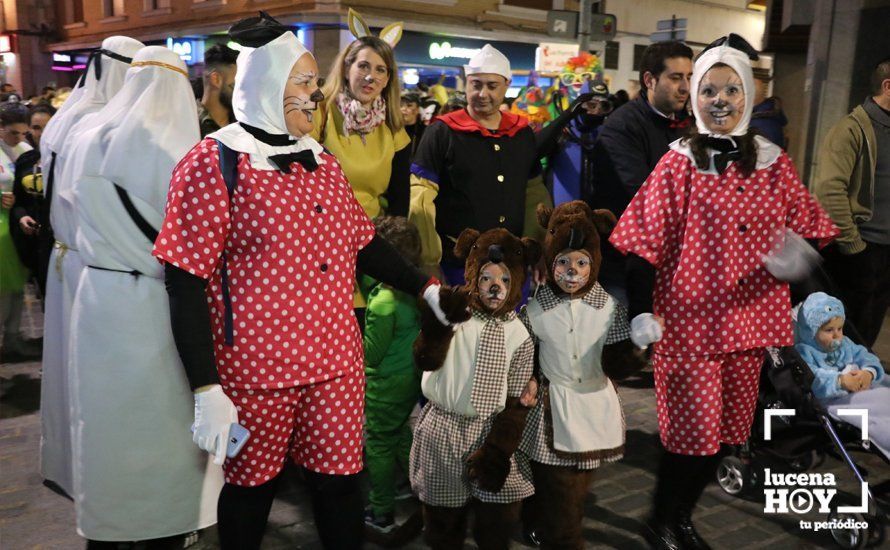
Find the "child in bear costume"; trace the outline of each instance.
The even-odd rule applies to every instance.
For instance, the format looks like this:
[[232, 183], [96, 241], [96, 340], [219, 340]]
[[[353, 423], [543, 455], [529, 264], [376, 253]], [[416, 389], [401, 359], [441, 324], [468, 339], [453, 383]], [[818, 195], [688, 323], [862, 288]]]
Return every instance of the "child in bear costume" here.
[[466, 261], [465, 274], [467, 285], [456, 291], [444, 290], [440, 302], [450, 322], [460, 323], [450, 328], [440, 324], [426, 308], [422, 311], [421, 332], [415, 344], [415, 362], [423, 370], [422, 391], [429, 400], [418, 419], [410, 459], [410, 480], [423, 505], [425, 540], [434, 549], [462, 548], [469, 509], [475, 511], [474, 538], [480, 549], [507, 548], [521, 500], [533, 494], [530, 469], [523, 455], [513, 455], [520, 443], [529, 407], [534, 404], [534, 394], [524, 391], [533, 374], [534, 342], [515, 312], [528, 267], [537, 263], [541, 249], [535, 240], [516, 237], [500, 227], [481, 234], [472, 228], [463, 230], [454, 248], [455, 256]]
[[605, 463], [617, 461], [624, 455], [625, 425], [619, 397], [611, 380], [643, 367], [646, 363], [629, 340], [629, 327], [625, 308], [607, 293], [597, 281], [601, 258], [600, 235], [607, 235], [616, 223], [616, 217], [608, 210], [592, 210], [582, 201], [570, 201], [553, 209], [539, 204], [537, 211], [539, 224], [547, 229], [543, 246], [543, 258], [547, 268], [547, 284], [540, 286], [521, 315], [538, 346], [540, 399], [529, 415], [520, 451], [530, 457], [535, 484], [534, 512], [536, 517], [535, 530], [543, 548], [583, 548], [581, 527], [584, 499], [595, 469]]

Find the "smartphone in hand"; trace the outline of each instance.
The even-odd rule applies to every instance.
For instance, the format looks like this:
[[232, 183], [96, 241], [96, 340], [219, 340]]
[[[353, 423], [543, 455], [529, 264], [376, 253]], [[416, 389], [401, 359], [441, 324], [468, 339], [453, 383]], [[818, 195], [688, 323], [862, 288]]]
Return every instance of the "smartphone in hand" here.
[[[229, 435], [227, 442], [226, 456], [229, 458], [233, 458], [239, 454], [249, 438], [250, 434], [249, 430], [240, 425], [240, 424], [236, 422], [231, 424]], [[196, 430], [193, 424], [191, 428], [192, 433]]]
[[237, 422], [236, 423], [232, 423], [227, 444], [226, 456], [229, 458], [233, 458], [239, 454], [249, 438], [250, 432]]

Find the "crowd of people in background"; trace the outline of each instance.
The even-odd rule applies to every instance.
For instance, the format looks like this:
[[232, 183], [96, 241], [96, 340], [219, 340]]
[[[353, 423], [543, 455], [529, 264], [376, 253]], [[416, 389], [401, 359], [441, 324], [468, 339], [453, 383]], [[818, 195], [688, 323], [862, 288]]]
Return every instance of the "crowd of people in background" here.
[[[683, 179], [716, 176], [745, 208], [767, 199], [749, 196], [749, 181], [779, 181], [788, 204], [769, 214], [801, 235], [822, 240], [827, 265], [863, 345], [873, 346], [890, 303], [890, 57], [874, 64], [869, 97], [825, 137], [811, 195], [800, 183], [787, 155], [788, 140], [781, 98], [767, 96], [770, 75], [750, 69], [750, 45], [731, 39], [713, 44], [697, 62], [686, 43], [652, 43], [641, 57], [638, 94], [610, 90], [600, 74], [579, 71], [553, 96], [554, 116], [537, 127], [506, 98], [513, 73], [508, 58], [488, 44], [467, 63], [457, 90], [447, 91], [440, 80], [404, 89], [393, 52], [402, 33], [398, 23], [372, 34], [358, 15], [350, 14], [351, 41], [328, 68], [320, 67], [293, 34], [266, 15], [241, 22], [231, 32], [248, 54], [218, 44], [206, 50], [201, 78], [189, 80], [185, 65], [171, 52], [123, 37], [108, 38], [74, 91], [48, 86], [27, 100], [7, 83], [0, 90], [0, 313], [2, 362], [44, 359], [42, 475], [76, 501], [79, 531], [95, 549], [110, 541], [155, 540], [160, 548], [216, 521], [216, 495], [223, 547], [255, 548], [261, 541], [279, 473], [288, 455], [303, 468], [322, 542], [331, 549], [360, 546], [363, 526], [384, 534], [394, 530], [399, 468], [410, 475], [439, 534], [427, 536], [433, 546], [467, 526], [441, 510], [482, 501], [512, 504], [530, 495], [530, 481], [517, 480], [510, 494], [428, 486], [430, 457], [413, 455], [410, 414], [423, 395], [411, 348], [422, 326], [418, 299], [444, 324], [448, 285], [464, 288], [481, 282], [467, 279], [465, 231], [505, 230], [523, 242], [553, 242], [546, 226], [555, 206], [571, 205], [594, 220], [602, 237], [595, 246], [566, 240], [581, 268], [602, 258], [582, 299], [615, 309], [607, 344], [627, 339], [629, 319], [645, 321], [653, 343], [661, 434], [667, 451], [661, 461], [647, 537], [655, 548], [708, 548], [691, 524], [695, 504], [715, 471], [721, 445], [742, 443], [750, 428], [751, 388], [764, 346], [790, 339], [790, 326], [764, 336], [758, 330], [784, 319], [788, 288], [770, 268], [738, 249], [756, 275], [734, 273], [732, 287], [765, 304], [755, 330], [722, 302], [724, 289], [692, 274], [687, 284], [708, 289], [708, 312], [747, 328], [730, 337], [710, 318], [670, 317], [671, 269], [716, 272], [715, 256], [681, 264], [679, 238], [688, 246], [734, 245], [746, 237], [770, 240], [732, 215], [677, 207]], [[670, 428], [699, 421], [683, 410], [696, 384], [688, 377], [664, 375], [692, 365], [718, 374], [742, 368], [749, 376], [708, 396], [746, 408], [730, 420], [708, 419], [708, 436], [691, 441]], [[518, 280], [524, 304], [539, 283], [555, 294], [531, 299], [541, 316], [572, 294], [557, 249]], [[525, 518], [527, 540], [579, 547], [581, 531], [548, 511]], [[46, 340], [25, 338], [20, 329], [27, 282], [31, 280], [46, 309]], [[221, 469], [233, 420], [252, 430], [252, 440]], [[364, 507], [355, 477], [361, 467], [363, 414], [365, 463], [370, 472], [370, 502]], [[140, 428], [115, 426], [106, 415], [107, 409], [138, 411]], [[120, 449], [153, 458], [162, 469], [133, 470]], [[549, 496], [580, 510], [590, 475], [582, 475], [580, 497]], [[724, 232], [708, 237], [707, 216], [725, 216]], [[284, 373], [273, 357], [292, 357], [305, 370]], [[120, 505], [125, 493], [148, 493], [134, 509]], [[513, 321], [510, 312], [473, 317], [495, 324]], [[686, 216], [699, 221], [678, 238], [674, 224]], [[102, 382], [115, 365], [127, 365], [108, 388]], [[267, 322], [267, 301], [288, 315]], [[511, 382], [510, 398], [538, 390]], [[195, 442], [215, 459], [196, 451], [186, 430], [194, 419]], [[585, 455], [578, 468], [588, 472], [602, 463]], [[494, 245], [487, 266], [502, 264], [500, 245]], [[341, 405], [328, 428], [327, 399]], [[533, 461], [538, 477], [560, 475]], [[854, 376], [841, 389], [867, 386]], [[362, 330], [354, 335], [348, 317], [354, 314]], [[739, 124], [723, 135], [724, 116]], [[172, 498], [182, 507], [160, 512]], [[705, 99], [698, 87], [717, 90]], [[551, 465], [577, 464], [552, 457]]]

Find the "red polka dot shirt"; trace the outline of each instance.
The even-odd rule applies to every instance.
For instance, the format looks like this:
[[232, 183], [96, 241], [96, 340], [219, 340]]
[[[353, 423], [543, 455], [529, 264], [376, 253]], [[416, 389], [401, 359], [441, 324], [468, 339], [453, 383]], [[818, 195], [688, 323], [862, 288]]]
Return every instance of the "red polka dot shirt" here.
[[[356, 254], [374, 237], [374, 227], [355, 197], [334, 156], [324, 153], [318, 169], [309, 173], [295, 163], [290, 174], [252, 168], [247, 154], [239, 154], [238, 183], [231, 202], [219, 167], [217, 141], [207, 138], [194, 147], [174, 170], [168, 197], [165, 220], [152, 252], [158, 259], [210, 281], [207, 290], [218, 373], [223, 386], [247, 389], [274, 389], [320, 382], [363, 366], [362, 342], [353, 309]], [[225, 312], [222, 281], [223, 253], [232, 308], [233, 345], [225, 343]]]
[[821, 239], [820, 246], [826, 244], [839, 232], [824, 210], [801, 183], [789, 158], [783, 153], [770, 166], [756, 170], [748, 179], [743, 178], [734, 162], [722, 175], [699, 172], [690, 158], [676, 151], [668, 151], [630, 203], [610, 237], [610, 242], [622, 253], [635, 253], [657, 268], [652, 311], [666, 319], [663, 340], [656, 345], [656, 352], [664, 354], [714, 354], [771, 346], [784, 346], [793, 344], [788, 285], [769, 274], [763, 266], [762, 256], [770, 251], [773, 235], [787, 227], [805, 238]]

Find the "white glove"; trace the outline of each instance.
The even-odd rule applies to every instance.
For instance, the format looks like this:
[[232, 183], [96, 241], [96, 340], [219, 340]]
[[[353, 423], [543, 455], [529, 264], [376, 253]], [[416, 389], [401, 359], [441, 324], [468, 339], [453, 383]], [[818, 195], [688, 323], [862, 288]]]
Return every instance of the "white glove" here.
[[225, 461], [228, 440], [231, 424], [238, 421], [238, 416], [236, 407], [225, 393], [220, 385], [214, 385], [211, 389], [194, 394], [195, 406], [195, 418], [193, 428], [193, 441], [202, 449], [214, 455], [214, 464], [220, 465]]
[[646, 349], [651, 344], [660, 341], [662, 337], [662, 328], [660, 323], [656, 320], [654, 315], [650, 313], [643, 313], [634, 317], [631, 321], [630, 339], [636, 346], [642, 349]]
[[763, 263], [768, 272], [781, 281], [790, 282], [798, 282], [806, 278], [821, 261], [819, 253], [802, 238], [787, 228], [784, 233], [778, 236], [775, 243], [770, 249], [774, 251], [762, 257]]
[[438, 284], [431, 284], [423, 291], [423, 298], [427, 303], [437, 318], [443, 325], [448, 326], [451, 324], [446, 317], [440, 306], [440, 299], [439, 292], [442, 286]]

